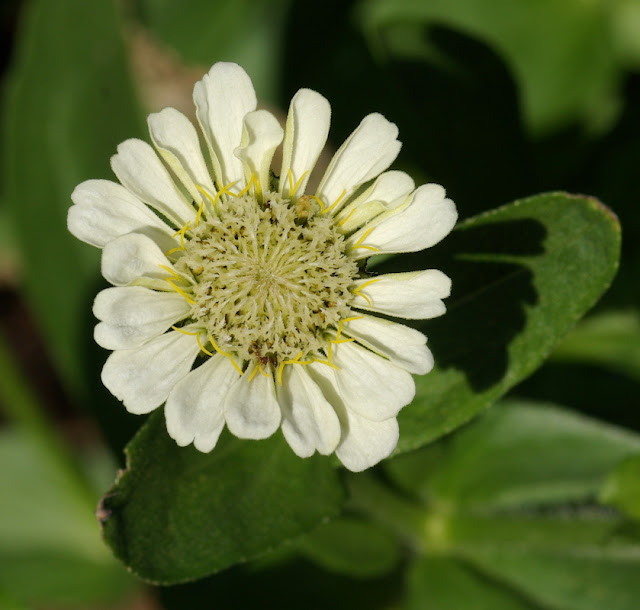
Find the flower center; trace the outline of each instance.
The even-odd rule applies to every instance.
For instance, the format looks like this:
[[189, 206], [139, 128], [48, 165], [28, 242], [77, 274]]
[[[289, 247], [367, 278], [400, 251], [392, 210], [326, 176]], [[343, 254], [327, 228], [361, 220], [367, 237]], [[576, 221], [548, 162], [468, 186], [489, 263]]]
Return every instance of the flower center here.
[[270, 365], [274, 369], [281, 363], [289, 360], [326, 357], [328, 345], [342, 319], [349, 316], [350, 289], [359, 267], [344, 251], [344, 239], [337, 231], [333, 219], [319, 215], [319, 206], [309, 197], [301, 197], [295, 204], [274, 193], [265, 193], [262, 204], [249, 194], [218, 203], [217, 215], [207, 220], [202, 219], [185, 245], [184, 254], [176, 264], [178, 270], [191, 273], [198, 283], [193, 287], [191, 319], [206, 329], [222, 351], [235, 353], [242, 362], [254, 359], [263, 367]]

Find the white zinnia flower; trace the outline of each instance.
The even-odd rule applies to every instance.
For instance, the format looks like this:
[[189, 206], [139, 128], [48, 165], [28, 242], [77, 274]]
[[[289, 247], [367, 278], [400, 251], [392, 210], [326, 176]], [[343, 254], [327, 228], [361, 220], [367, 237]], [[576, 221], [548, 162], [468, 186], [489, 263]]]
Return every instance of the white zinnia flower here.
[[[76, 238], [103, 249], [102, 274], [114, 287], [101, 291], [95, 301], [95, 340], [111, 351], [101, 375], [105, 385], [132, 413], [145, 414], [164, 404], [168, 432], [181, 447], [192, 443], [202, 452], [212, 451], [225, 424], [239, 438], [263, 439], [280, 428], [293, 451], [301, 457], [334, 452], [348, 469], [361, 472], [391, 454], [398, 440], [397, 413], [415, 397], [413, 374], [426, 374], [434, 364], [421, 332], [372, 314], [423, 320], [445, 312], [442, 299], [450, 294], [450, 280], [438, 270], [370, 276], [363, 270], [367, 257], [379, 253], [415, 252], [430, 247], [450, 232], [457, 218], [456, 208], [439, 185], [427, 184], [415, 189], [413, 180], [401, 171], [386, 171], [400, 150], [397, 127], [379, 114], [368, 114], [336, 153], [313, 195], [305, 193], [310, 175], [327, 140], [331, 106], [319, 93], [303, 88], [292, 99], [284, 131], [272, 113], [256, 109], [256, 96], [250, 79], [239, 65], [218, 62], [194, 88], [194, 100], [207, 154], [203, 154], [196, 130], [187, 118], [171, 107], [149, 116], [148, 124], [154, 147], [134, 138], [121, 143], [111, 165], [120, 183], [90, 179], [74, 189], [67, 225]], [[282, 142], [284, 155], [278, 178], [271, 174], [272, 156]]]

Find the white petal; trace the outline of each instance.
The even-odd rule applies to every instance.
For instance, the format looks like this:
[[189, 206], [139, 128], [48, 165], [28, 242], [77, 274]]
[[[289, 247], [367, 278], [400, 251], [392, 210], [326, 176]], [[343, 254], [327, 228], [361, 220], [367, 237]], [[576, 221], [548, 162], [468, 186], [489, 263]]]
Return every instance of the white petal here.
[[196, 184], [214, 192], [214, 187], [201, 150], [196, 130], [190, 120], [176, 109], [168, 107], [157, 113], [150, 114], [147, 120], [151, 137], [155, 146], [162, 157], [176, 175], [180, 179], [194, 201], [202, 204], [202, 195], [195, 186]]
[[410, 403], [415, 395], [415, 385], [411, 375], [380, 356], [350, 341], [333, 346], [331, 362], [338, 367], [335, 373], [337, 391], [348, 408], [371, 420], [380, 421], [396, 416], [400, 409]]
[[259, 180], [260, 190], [264, 192], [270, 190], [270, 170], [273, 154], [282, 141], [284, 132], [277, 119], [269, 112], [265, 110], [257, 110], [246, 115], [244, 119], [243, 133], [240, 147], [235, 149], [235, 156], [245, 164], [245, 178], [248, 184], [252, 174]]
[[336, 450], [336, 455], [348, 469], [357, 472], [367, 469], [390, 455], [397, 445], [399, 433], [396, 419], [392, 418], [378, 422], [370, 420], [361, 416], [346, 405], [344, 398], [338, 392], [336, 371], [325, 365], [315, 363], [307, 367], [318, 384], [327, 400], [332, 404], [340, 419], [342, 430], [341, 441]]
[[183, 226], [195, 216], [195, 211], [192, 205], [186, 201], [173, 181], [152, 147], [144, 141], [136, 139], [130, 139], [121, 143], [117, 148], [118, 152], [111, 159], [111, 167], [122, 184], [140, 199], [155, 209], [179, 227]]
[[102, 371], [102, 381], [112, 394], [122, 401], [129, 412], [137, 414], [148, 413], [162, 404], [175, 384], [188, 373], [200, 348], [195, 337], [172, 331], [152, 340], [135, 349], [114, 351], [108, 358]]
[[336, 451], [336, 455], [346, 468], [354, 472], [360, 472], [375, 465], [390, 455], [397, 446], [399, 431], [397, 420], [393, 418], [378, 422], [371, 421], [350, 410], [346, 410], [343, 426], [345, 430], [343, 439]]
[[172, 237], [174, 230], [169, 227], [144, 204], [121, 185], [107, 180], [89, 180], [80, 184], [74, 189], [71, 198], [75, 205], [71, 206], [68, 215], [68, 227], [70, 232], [82, 241], [101, 248], [111, 240], [131, 232], [141, 233], [149, 236], [164, 249], [168, 250], [178, 245]]
[[234, 366], [227, 357], [216, 354], [177, 383], [169, 395], [165, 407], [165, 416], [169, 435], [181, 446], [185, 446], [193, 442], [198, 451], [210, 452], [215, 446], [224, 425], [224, 402], [229, 389], [239, 376]]
[[332, 453], [340, 440], [341, 433], [340, 422], [335, 412], [323, 395], [320, 389], [313, 381], [302, 365], [293, 364], [284, 368], [282, 379], [282, 385], [277, 385], [277, 396], [282, 409], [283, 418], [282, 429], [285, 438], [295, 453], [300, 457], [309, 457], [317, 450], [324, 455]]
[[274, 381], [271, 375], [264, 376], [259, 372], [251, 378], [255, 368], [251, 365], [229, 390], [224, 406], [227, 425], [230, 431], [239, 438], [256, 439], [262, 439], [271, 436], [279, 427], [281, 420], [281, 411], [276, 397]]
[[95, 316], [101, 321], [95, 328], [94, 335], [96, 342], [104, 348], [113, 350], [133, 348], [156, 336], [163, 334], [171, 325], [185, 317], [191, 310], [185, 299], [176, 293], [158, 292], [137, 286], [125, 287], [109, 288], [100, 292], [94, 301], [93, 310]]
[[[103, 277], [116, 286], [124, 286], [142, 277], [158, 280], [171, 277], [171, 274], [160, 266], [163, 266], [173, 270], [173, 266], [154, 241], [143, 235], [132, 233], [118, 238], [106, 244], [103, 250], [101, 268]], [[160, 284], [166, 288], [167, 284]]]
[[412, 178], [404, 172], [398, 171], [389, 171], [380, 175], [370, 188], [339, 212], [335, 221], [343, 233], [349, 234], [376, 216], [405, 202], [406, 198], [415, 188], [415, 184]]
[[[340, 198], [343, 203], [351, 196], [358, 186], [376, 177], [394, 161], [401, 147], [401, 143], [397, 140], [398, 130], [396, 126], [380, 114], [374, 113], [365, 117], [340, 148], [333, 157], [316, 193], [330, 207]], [[334, 214], [339, 208], [340, 204], [331, 210]]]
[[383, 319], [366, 315], [345, 323], [342, 327], [344, 333], [354, 338], [361, 344], [387, 357], [395, 365], [411, 373], [423, 375], [429, 372], [433, 367], [433, 357], [426, 345], [426, 337], [420, 332], [412, 328]]
[[234, 63], [220, 62], [215, 64], [205, 76], [195, 85], [193, 95], [197, 117], [210, 150], [216, 178], [220, 186], [235, 181], [243, 181], [243, 164], [234, 156], [233, 151], [240, 145], [243, 127], [243, 121], [246, 114], [256, 109], [257, 103], [255, 92], [249, 77], [241, 67]]
[[283, 160], [280, 175], [280, 192], [285, 199], [291, 196], [291, 187], [297, 186], [294, 193], [296, 197], [303, 195], [311, 173], [325, 145], [329, 131], [331, 112], [330, 104], [323, 96], [316, 92], [308, 89], [300, 89], [291, 100], [287, 119], [283, 149]]
[[360, 280], [354, 283], [362, 288], [353, 289], [354, 299], [351, 305], [360, 309], [373, 311], [407, 319], [427, 319], [439, 316], [445, 313], [446, 309], [441, 299], [449, 296], [451, 287], [451, 280], [439, 270], [426, 270], [414, 272], [385, 274], [378, 276], [372, 280]]
[[454, 203], [445, 197], [445, 191], [440, 185], [428, 184], [418, 188], [406, 203], [383, 214], [349, 237], [347, 247], [353, 249], [357, 258], [370, 256], [374, 250], [378, 253], [415, 252], [433, 246], [446, 236], [453, 228], [457, 219], [457, 211]]

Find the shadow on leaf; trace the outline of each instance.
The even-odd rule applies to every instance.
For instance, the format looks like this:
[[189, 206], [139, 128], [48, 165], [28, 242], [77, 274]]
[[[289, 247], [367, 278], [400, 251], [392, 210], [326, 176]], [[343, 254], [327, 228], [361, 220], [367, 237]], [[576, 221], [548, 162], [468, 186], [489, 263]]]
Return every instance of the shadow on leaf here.
[[448, 311], [445, 316], [415, 325], [429, 337], [429, 344], [440, 369], [454, 368], [463, 372], [474, 391], [480, 392], [499, 382], [505, 375], [509, 362], [508, 349], [511, 342], [524, 328], [526, 321], [526, 307], [537, 305], [538, 299], [531, 270], [517, 258], [543, 255], [543, 242], [547, 232], [541, 223], [531, 218], [491, 224], [483, 224], [459, 229], [447, 237], [443, 245], [435, 250], [396, 257], [376, 270], [382, 272], [436, 268], [447, 274], [453, 280], [452, 295], [446, 301]]

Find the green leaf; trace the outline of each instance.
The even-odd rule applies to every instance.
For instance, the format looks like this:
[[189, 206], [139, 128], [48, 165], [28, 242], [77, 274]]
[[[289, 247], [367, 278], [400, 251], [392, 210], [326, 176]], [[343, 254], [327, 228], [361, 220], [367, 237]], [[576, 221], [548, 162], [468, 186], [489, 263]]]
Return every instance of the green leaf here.
[[614, 506], [629, 516], [636, 520], [640, 520], [640, 455], [635, 455], [622, 462], [610, 475], [605, 482], [603, 486], [599, 497], [600, 501], [606, 504]]
[[0, 607], [4, 610], [29, 610], [29, 608], [11, 596], [7, 595], [4, 591], [0, 589]]
[[0, 436], [0, 487], [3, 496], [0, 505], [0, 590], [15, 598], [35, 603], [60, 604], [92, 604], [114, 602], [131, 590], [133, 583], [130, 577], [113, 559], [109, 551], [100, 538], [100, 530], [94, 515], [94, 505], [78, 487], [76, 479], [59, 465], [37, 441], [23, 433], [13, 429], [5, 429]]
[[320, 526], [299, 540], [298, 547], [304, 555], [328, 570], [356, 577], [372, 578], [387, 573], [395, 567], [399, 559], [398, 543], [390, 533], [370, 522], [348, 517], [342, 517]]
[[627, 19], [627, 28], [616, 27], [627, 12], [621, 3], [542, 0], [531, 2], [524, 0], [472, 0], [419, 2], [415, 0], [374, 0], [361, 3], [359, 20], [373, 47], [378, 53], [423, 60], [431, 51], [422, 34], [426, 25], [443, 24], [482, 39], [501, 54], [514, 73], [520, 87], [524, 113], [531, 130], [538, 134], [547, 133], [555, 128], [581, 120], [592, 128], [601, 129], [609, 125], [615, 116], [618, 79], [624, 66], [619, 55], [621, 43], [629, 53], [631, 45], [626, 44], [635, 24]]
[[[640, 437], [567, 411], [545, 405], [513, 401], [496, 407], [464, 429], [434, 447], [428, 447], [388, 462], [385, 469], [400, 486], [421, 496], [426, 507], [422, 535], [424, 553], [463, 561], [501, 588], [552, 610], [599, 610], [606, 608], [629, 610], [636, 607], [640, 589], [637, 574], [640, 569], [640, 549], [637, 536], [622, 515], [596, 503], [597, 494], [609, 472], [630, 456], [637, 456], [640, 449]], [[625, 481], [619, 480], [619, 492], [637, 472], [627, 471]], [[427, 474], [421, 476], [419, 466], [424, 455]], [[433, 466], [436, 459], [440, 459], [440, 468]]]
[[426, 376], [416, 378], [416, 399], [400, 413], [400, 438], [397, 453], [417, 448], [453, 430], [486, 408], [540, 365], [556, 344], [605, 291], [617, 270], [620, 245], [620, 228], [614, 215], [597, 200], [553, 192], [521, 200], [465, 221], [435, 249], [412, 256], [396, 257], [375, 270], [384, 271], [431, 267], [443, 270], [453, 281], [452, 295], [447, 301], [448, 312], [441, 318], [428, 321], [419, 328], [427, 334], [437, 367]]
[[552, 356], [553, 360], [568, 362], [592, 363], [606, 367], [616, 372], [622, 373], [640, 382], [640, 315], [638, 311], [630, 310], [602, 313], [588, 318], [580, 323], [557, 347]]
[[285, 20], [291, 0], [218, 0], [214, 2], [207, 0], [193, 0], [187, 3], [175, 2], [171, 0], [140, 0], [139, 5], [140, 17], [146, 27], [165, 44], [173, 49], [187, 62], [200, 64], [207, 68], [218, 60], [233, 61], [243, 66], [250, 73], [259, 98], [276, 101], [281, 69], [281, 56], [283, 48]]
[[3, 114], [2, 146], [9, 154], [3, 155], [2, 178], [6, 188], [4, 197], [12, 215], [24, 274], [24, 285], [30, 306], [36, 316], [50, 355], [67, 385], [81, 396], [87, 392], [83, 348], [90, 339], [90, 306], [97, 287], [99, 251], [73, 238], [65, 227], [72, 189], [84, 179], [110, 177], [109, 160], [120, 140], [138, 135], [137, 107], [129, 80], [115, 3], [110, 0], [35, 0], [25, 4]]
[[550, 405], [520, 401], [509, 401], [494, 407], [471, 425], [455, 434], [451, 439], [440, 444], [438, 468], [433, 467], [435, 449], [428, 447], [386, 463], [388, 471], [403, 486], [438, 504], [470, 510], [492, 510], [534, 505], [582, 501], [595, 497], [607, 476], [625, 458], [640, 452], [640, 437], [623, 430]]
[[466, 608], [476, 610], [536, 610], [537, 606], [533, 605], [521, 597], [480, 574], [460, 561], [445, 557], [421, 557], [412, 563], [408, 574], [407, 601], [406, 610], [458, 610]]
[[[491, 549], [478, 550], [468, 554], [486, 574], [501, 581], [507, 586], [517, 589], [546, 608], [561, 610], [601, 610], [608, 607], [617, 610], [636, 610], [640, 588], [638, 577], [640, 566], [637, 544], [602, 546], [602, 540], [595, 540], [592, 545], [581, 545], [569, 544], [564, 548], [550, 548], [546, 550], [532, 550], [528, 548], [500, 548], [496, 545]], [[584, 529], [590, 529], [588, 522]], [[613, 535], [611, 531], [603, 535]]]
[[152, 582], [167, 584], [193, 580], [256, 557], [309, 530], [323, 520], [336, 514], [343, 499], [343, 490], [329, 459], [318, 456], [303, 460], [294, 455], [280, 434], [259, 442], [242, 441], [224, 432], [213, 453], [203, 454], [191, 447], [181, 449], [167, 434], [162, 411], [152, 415], [127, 448], [128, 467], [103, 499], [100, 511], [106, 541], [120, 559], [138, 575]]

